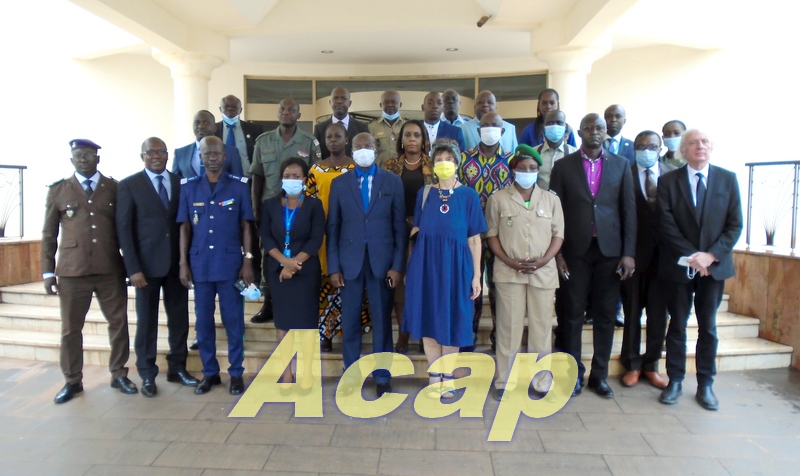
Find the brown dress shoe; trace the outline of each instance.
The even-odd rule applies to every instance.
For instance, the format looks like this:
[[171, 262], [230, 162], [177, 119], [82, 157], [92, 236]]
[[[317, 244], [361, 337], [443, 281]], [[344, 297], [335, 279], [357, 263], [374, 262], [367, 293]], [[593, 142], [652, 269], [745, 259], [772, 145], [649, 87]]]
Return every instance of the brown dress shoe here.
[[644, 374], [645, 378], [655, 387], [661, 389], [665, 389], [668, 383], [668, 379], [655, 371], [645, 371]]
[[621, 380], [622, 385], [626, 387], [632, 387], [638, 384], [640, 378], [641, 372], [640, 370], [633, 370], [626, 372], [623, 376]]

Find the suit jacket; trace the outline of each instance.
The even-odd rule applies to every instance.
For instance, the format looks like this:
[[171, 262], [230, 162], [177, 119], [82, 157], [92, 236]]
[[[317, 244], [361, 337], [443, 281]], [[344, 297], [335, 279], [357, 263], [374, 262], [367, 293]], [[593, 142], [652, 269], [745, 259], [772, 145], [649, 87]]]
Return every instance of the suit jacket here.
[[368, 211], [364, 212], [358, 176], [355, 171], [338, 176], [331, 182], [327, 228], [328, 270], [330, 274], [341, 272], [345, 279], [354, 279], [362, 272], [365, 249], [368, 247], [370, 265], [374, 276], [383, 278], [390, 269], [403, 272], [405, 263], [406, 229], [406, 215], [404, 201], [404, 190], [400, 177], [376, 167], [372, 188]]
[[[124, 270], [115, 225], [117, 182], [102, 175], [95, 190], [89, 198], [85, 191], [74, 175], [51, 185], [46, 200], [46, 210], [42, 232], [41, 255], [41, 273], [54, 273], [58, 276], [77, 277], [95, 274], [123, 274]], [[57, 266], [55, 256], [57, 249], [59, 253]]]
[[[304, 263], [302, 270], [297, 273], [304, 276], [310, 272], [320, 273], [318, 257], [325, 233], [325, 213], [321, 201], [315, 197], [305, 196], [302, 205], [296, 212], [291, 224], [289, 248], [293, 257], [302, 252], [306, 253], [317, 263], [310, 262]], [[261, 242], [266, 256], [273, 247], [283, 252], [285, 245], [286, 228], [284, 208], [282, 204], [283, 193], [265, 201], [261, 215]], [[277, 272], [281, 266], [279, 262], [271, 256], [268, 256], [266, 267], [268, 271]]]
[[[346, 156], [352, 157], [352, 141], [354, 136], [363, 132], [369, 133], [368, 125], [355, 119], [354, 117], [350, 116], [347, 132], [347, 142], [345, 152]], [[317, 124], [314, 129], [314, 135], [319, 143], [322, 161], [331, 155], [325, 144], [325, 132], [328, 126], [332, 123], [332, 118], [327, 119], [327, 120]]]
[[[621, 156], [627, 159], [631, 165], [635, 165], [635, 154], [634, 145], [633, 141], [620, 135], [620, 142], [618, 146], [617, 155]], [[605, 149], [605, 139], [603, 146]], [[606, 140], [609, 138], [607, 136]]]
[[741, 202], [737, 179], [735, 173], [713, 165], [709, 165], [708, 182], [701, 219], [697, 221], [690, 185], [687, 166], [683, 166], [662, 176], [659, 181], [658, 194], [659, 229], [662, 245], [659, 261], [659, 277], [675, 282], [683, 283], [688, 282], [685, 266], [676, 265], [679, 258], [700, 251], [712, 253], [718, 260], [708, 268], [714, 280], [724, 280], [735, 275], [732, 254], [732, 249], [740, 236], [743, 226]]
[[[642, 190], [641, 177], [639, 173], [638, 167], [635, 163], [631, 168], [634, 192], [636, 197], [637, 234], [635, 259], [637, 268], [642, 271], [649, 267], [659, 243], [656, 216], [656, 210], [651, 209], [646, 197]], [[671, 165], [659, 163], [659, 177], [670, 171], [675, 170]], [[658, 259], [657, 253], [654, 259]]]
[[[239, 119], [239, 125], [242, 129], [245, 139], [247, 153], [249, 161], [252, 162], [254, 150], [255, 142], [258, 136], [264, 132], [264, 130], [262, 126], [258, 124]], [[222, 121], [216, 122], [217, 129], [215, 135], [220, 138], [225, 142], [227, 138], [222, 136], [224, 130]]]
[[[192, 160], [194, 155], [196, 144], [192, 143], [175, 150], [173, 166], [171, 172], [182, 178], [190, 178], [197, 175], [192, 166]], [[223, 173], [232, 174], [240, 177], [244, 176], [239, 152], [237, 148], [225, 145], [224, 149], [226, 157], [223, 167]]]
[[171, 194], [169, 208], [165, 209], [157, 192], [145, 170], [121, 180], [118, 186], [116, 222], [117, 232], [128, 277], [141, 271], [147, 277], [164, 277], [172, 270], [177, 273], [179, 260], [179, 225], [176, 219], [180, 196], [180, 178], [174, 174], [170, 174]]
[[460, 151], [464, 152], [467, 150], [465, 145], [464, 134], [460, 126], [453, 126], [441, 120], [439, 122], [437, 136], [437, 140], [444, 138], [455, 140], [458, 144]]
[[631, 169], [624, 158], [606, 151], [604, 155], [600, 187], [596, 197], [592, 197], [583, 166], [583, 161], [580, 150], [563, 158], [555, 163], [551, 173], [550, 189], [560, 197], [565, 219], [564, 244], [562, 249], [564, 254], [575, 256], [583, 256], [591, 244], [593, 225], [596, 226], [597, 241], [601, 252], [605, 257], [628, 256], [634, 257], [636, 250], [636, 206]]

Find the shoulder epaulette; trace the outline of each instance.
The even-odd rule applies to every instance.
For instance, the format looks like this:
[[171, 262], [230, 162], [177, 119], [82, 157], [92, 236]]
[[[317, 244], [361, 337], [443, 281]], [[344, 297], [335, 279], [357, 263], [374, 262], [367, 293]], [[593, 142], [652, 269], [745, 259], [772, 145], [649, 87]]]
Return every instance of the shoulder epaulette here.
[[49, 185], [48, 187], [52, 187], [61, 183], [68, 179], [67, 178], [63, 178], [61, 179], [56, 181]]
[[242, 177], [231, 174], [228, 174], [228, 177], [231, 179], [235, 181], [238, 181], [246, 184], [249, 180], [249, 178], [245, 177], [242, 176]]
[[552, 190], [548, 190], [548, 192], [552, 193], [554, 195], [558, 196], [556, 192]]
[[197, 175], [197, 176], [186, 178], [185, 177], [181, 179], [180, 183], [183, 185], [200, 179], [201, 176]]

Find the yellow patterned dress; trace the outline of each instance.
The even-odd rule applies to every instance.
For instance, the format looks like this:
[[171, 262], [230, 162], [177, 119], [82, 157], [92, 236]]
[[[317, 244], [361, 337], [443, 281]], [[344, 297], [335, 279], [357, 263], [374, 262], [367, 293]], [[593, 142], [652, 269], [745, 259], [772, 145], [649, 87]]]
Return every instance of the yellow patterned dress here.
[[[338, 289], [333, 287], [327, 270], [327, 260], [326, 241], [323, 242], [319, 255], [322, 271], [322, 282], [319, 300], [319, 328], [320, 336], [325, 338], [330, 339], [341, 332], [341, 299]], [[311, 167], [307, 181], [306, 195], [315, 197], [321, 200], [327, 218], [329, 206], [330, 185], [334, 178], [353, 169], [356, 165], [352, 164], [339, 167], [315, 164]], [[368, 307], [366, 293], [365, 294], [361, 314], [362, 330], [365, 334], [371, 330], [371, 320]]]

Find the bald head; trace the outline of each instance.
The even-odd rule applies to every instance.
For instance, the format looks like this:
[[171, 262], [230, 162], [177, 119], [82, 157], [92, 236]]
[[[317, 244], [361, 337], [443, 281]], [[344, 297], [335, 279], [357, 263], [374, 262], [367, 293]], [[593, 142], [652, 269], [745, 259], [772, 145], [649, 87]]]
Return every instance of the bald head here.
[[285, 98], [279, 103], [278, 118], [280, 125], [286, 128], [290, 128], [296, 125], [297, 122], [301, 116], [299, 104], [293, 98]]
[[329, 102], [334, 116], [340, 120], [344, 119], [347, 115], [350, 107], [352, 103], [350, 97], [350, 92], [343, 86], [337, 86], [332, 90]]
[[474, 108], [475, 117], [479, 120], [487, 113], [496, 111], [496, 99], [494, 94], [489, 90], [482, 91], [476, 96]]
[[363, 132], [354, 136], [352, 142], [352, 146], [353, 150], [366, 149], [375, 149], [375, 139], [369, 133]]
[[439, 121], [443, 110], [443, 103], [442, 94], [437, 92], [429, 92], [425, 97], [421, 109], [422, 109], [425, 122], [432, 124]]
[[449, 89], [442, 94], [443, 99], [444, 113], [445, 116], [451, 123], [457, 119], [461, 105], [460, 96], [455, 90]]
[[594, 151], [600, 151], [606, 134], [606, 121], [598, 114], [590, 113], [581, 120], [579, 134], [582, 140], [582, 146], [586, 149]]
[[237, 117], [242, 111], [242, 104], [239, 98], [233, 95], [227, 95], [221, 99], [220, 105], [219, 109], [222, 114], [230, 119]]
[[387, 115], [392, 116], [398, 113], [402, 105], [400, 94], [396, 91], [390, 90], [384, 92], [381, 96], [380, 109]]
[[503, 127], [503, 119], [498, 113], [494, 112], [486, 112], [481, 118], [479, 123], [481, 128], [486, 127]]
[[616, 137], [621, 131], [626, 122], [626, 110], [620, 105], [614, 104], [605, 109], [604, 116], [607, 127], [607, 132], [609, 136]]

